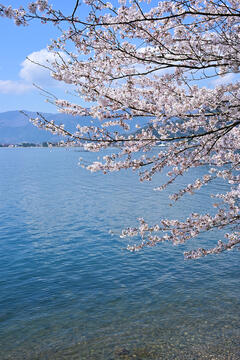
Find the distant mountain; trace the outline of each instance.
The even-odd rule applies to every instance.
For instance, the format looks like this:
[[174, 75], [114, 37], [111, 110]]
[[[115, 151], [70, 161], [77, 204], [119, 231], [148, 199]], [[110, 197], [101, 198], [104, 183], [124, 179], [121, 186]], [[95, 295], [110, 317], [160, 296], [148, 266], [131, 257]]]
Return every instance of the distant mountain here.
[[[23, 115], [20, 111], [10, 111], [6, 112], [0, 113], [0, 144], [9, 144], [32, 143], [39, 144], [43, 142], [57, 142], [64, 138], [53, 134], [43, 129], [39, 129], [30, 122], [27, 117]], [[92, 124], [99, 125], [99, 121], [88, 116], [74, 116], [58, 113], [59, 114], [41, 113], [48, 121], [53, 120], [57, 125], [63, 124], [65, 125], [65, 129], [71, 132], [75, 132], [77, 123], [83, 126]], [[130, 123], [131, 126], [128, 134], [136, 131], [135, 125], [138, 123], [142, 128], [148, 122], [148, 118], [135, 118]], [[37, 117], [37, 113], [27, 111], [23, 111], [30, 117]], [[124, 134], [123, 129], [116, 125], [113, 130], [119, 131]]]
[[[48, 131], [36, 127], [31, 123], [29, 122], [28, 118], [18, 111], [10, 111], [8, 112], [0, 113], [0, 144], [17, 144], [25, 142], [32, 143], [53, 142], [57, 142], [62, 138], [53, 134]], [[75, 117], [70, 115], [60, 114], [41, 113], [48, 120], [53, 120], [57, 124], [65, 124], [65, 129], [72, 132], [76, 132], [76, 125], [79, 124], [83, 126], [86, 125], [90, 125], [92, 119], [89, 117]], [[36, 113], [27, 111], [23, 111], [31, 117], [37, 117]]]
[[155, 138], [160, 138], [160, 136], [158, 132], [155, 128], [152, 127], [152, 124], [148, 125], [150, 124], [146, 124], [146, 125], [139, 129], [133, 132], [132, 135], [134, 135], [134, 136], [142, 133], [143, 130], [145, 130], [145, 131], [149, 129], [151, 129], [153, 136], [157, 137]]

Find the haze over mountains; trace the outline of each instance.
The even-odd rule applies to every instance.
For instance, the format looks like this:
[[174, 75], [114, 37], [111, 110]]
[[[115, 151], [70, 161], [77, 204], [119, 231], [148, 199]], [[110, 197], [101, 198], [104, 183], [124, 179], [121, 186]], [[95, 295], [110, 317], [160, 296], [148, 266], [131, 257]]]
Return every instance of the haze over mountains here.
[[[26, 142], [29, 143], [36, 143], [36, 144], [44, 142], [57, 142], [62, 138], [53, 134], [48, 131], [38, 128], [31, 123], [26, 116], [18, 111], [9, 111], [7, 112], [0, 113], [0, 144], [17, 144]], [[89, 117], [76, 117], [64, 114], [60, 114], [41, 113], [48, 120], [54, 120], [58, 124], [65, 124], [66, 129], [73, 132], [76, 131], [76, 124], [89, 125], [92, 119]], [[37, 117], [37, 114], [33, 112], [25, 111], [30, 117]]]
[[[39, 129], [30, 122], [26, 116], [19, 111], [9, 111], [7, 112], [0, 113], [0, 144], [13, 144], [30, 143], [39, 144], [45, 142], [53, 142], [55, 143], [59, 141], [63, 138], [53, 134], [43, 129]], [[57, 125], [63, 124], [65, 125], [65, 129], [71, 132], [76, 132], [76, 125], [79, 124], [83, 126], [92, 124], [92, 121], [95, 125], [99, 125], [99, 121], [88, 116], [77, 117], [69, 115], [59, 113], [55, 114], [47, 113], [40, 113], [48, 120], [53, 120]], [[132, 121], [131, 132], [136, 132], [135, 124], [140, 123], [141, 127], [145, 125], [148, 119], [140, 118], [142, 119], [136, 119]], [[23, 111], [30, 117], [37, 117], [37, 113], [27, 111]], [[113, 130], [123, 131], [118, 126]]]

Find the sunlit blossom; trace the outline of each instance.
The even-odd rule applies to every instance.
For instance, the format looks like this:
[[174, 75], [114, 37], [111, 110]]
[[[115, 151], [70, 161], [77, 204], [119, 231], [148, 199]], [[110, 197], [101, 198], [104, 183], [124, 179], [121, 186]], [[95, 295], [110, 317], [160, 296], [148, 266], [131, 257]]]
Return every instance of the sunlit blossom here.
[[[240, 46], [239, 1], [200, 1], [190, 0], [183, 2], [173, 0], [148, 3], [119, 1], [119, 8], [113, 9], [110, 3], [104, 4], [96, 0], [84, 0], [90, 7], [88, 19], [81, 19], [79, 7], [72, 18], [52, 9], [47, 2], [38, 0], [30, 3], [27, 10], [0, 5], [0, 15], [13, 19], [17, 25], [26, 25], [30, 20], [39, 18], [39, 10], [43, 22], [65, 22], [69, 27], [48, 47], [52, 51], [67, 51], [69, 62], [55, 62], [52, 76], [57, 80], [74, 85], [77, 95], [90, 105], [86, 108], [77, 103], [59, 99], [55, 101], [60, 112], [77, 116], [87, 115], [98, 120], [103, 125], [97, 126], [79, 124], [75, 133], [70, 133], [67, 129], [41, 117], [30, 120], [37, 126], [68, 138], [68, 144], [80, 144], [88, 151], [100, 151], [109, 147], [113, 153], [88, 165], [81, 159], [80, 164], [91, 172], [100, 171], [104, 173], [129, 169], [139, 172], [140, 181], [151, 181], [154, 175], [167, 169], [167, 180], [156, 187], [156, 191], [162, 191], [192, 168], [201, 167], [206, 170], [203, 175], [170, 196], [170, 201], [176, 201], [188, 194], [194, 194], [216, 178], [221, 178], [230, 187], [227, 192], [215, 195], [216, 200], [213, 205], [214, 215], [193, 213], [184, 221], [164, 219], [164, 213], [157, 224], [149, 225], [143, 219], [139, 219], [139, 226], [123, 229], [121, 237], [136, 238], [139, 242], [127, 248], [134, 252], [146, 246], [153, 246], [164, 241], [170, 241], [174, 244], [181, 244], [212, 229], [226, 229], [226, 241], [221, 239], [210, 249], [201, 248], [185, 253], [185, 258], [196, 258], [233, 249], [240, 241], [239, 222], [240, 184], [240, 81], [236, 74], [240, 73]], [[148, 125], [141, 128], [141, 118], [148, 118]], [[132, 120], [137, 117], [138, 123], [132, 131]], [[206, 81], [210, 82], [215, 86], [206, 86]]]

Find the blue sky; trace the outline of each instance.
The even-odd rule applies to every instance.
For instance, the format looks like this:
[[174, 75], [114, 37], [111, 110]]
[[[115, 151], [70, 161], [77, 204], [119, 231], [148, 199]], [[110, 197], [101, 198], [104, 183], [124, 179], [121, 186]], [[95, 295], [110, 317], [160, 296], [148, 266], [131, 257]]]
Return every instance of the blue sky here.
[[[17, 27], [12, 20], [0, 18], [1, 45], [0, 60], [0, 112], [25, 109], [26, 110], [50, 112], [56, 112], [55, 107], [51, 104], [46, 103], [45, 99], [38, 90], [33, 87], [31, 83], [36, 83], [43, 88], [52, 92], [60, 97], [64, 97], [65, 93], [65, 88], [55, 81], [50, 78], [48, 71], [41, 68], [26, 61], [26, 57], [30, 55], [35, 59], [44, 62], [47, 56], [46, 46], [50, 43], [50, 38], [55, 38], [59, 32], [55, 27], [49, 24], [43, 25], [38, 21], [33, 21], [29, 26], [23, 27]], [[49, 1], [55, 8], [59, 8], [64, 11], [67, 15], [71, 13], [75, 3], [75, 0], [56, 0], [54, 1]], [[6, 6], [11, 4], [13, 8], [17, 8], [21, 5], [25, 6], [29, 1], [13, 1], [1, 1], [2, 4]]]

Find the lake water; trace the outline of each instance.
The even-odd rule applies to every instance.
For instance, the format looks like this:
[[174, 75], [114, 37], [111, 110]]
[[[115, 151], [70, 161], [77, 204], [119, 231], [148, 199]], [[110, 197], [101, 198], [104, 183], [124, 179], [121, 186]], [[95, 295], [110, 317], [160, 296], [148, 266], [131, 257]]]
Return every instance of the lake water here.
[[[168, 243], [136, 253], [126, 251], [128, 241], [117, 236], [123, 227], [137, 225], [137, 218], [142, 216], [150, 222], [156, 222], [162, 217], [183, 218], [192, 210], [203, 211], [211, 209], [208, 191], [220, 191], [225, 186], [220, 182], [211, 185], [212, 189], [205, 188], [198, 194], [184, 198], [174, 207], [170, 207], [167, 193], [153, 192], [152, 188], [159, 183], [160, 175], [152, 182], [143, 184], [139, 182], [136, 174], [126, 171], [106, 175], [89, 173], [77, 165], [79, 156], [83, 156], [90, 161], [96, 154], [78, 152], [74, 149], [14, 148], [0, 148], [0, 256], [1, 264], [0, 287], [0, 360], [34, 360], [38, 359], [103, 360], [132, 359], [138, 360], [203, 359], [240, 359], [240, 252], [236, 250], [196, 260], [184, 260], [183, 251], [197, 247], [197, 239], [184, 246], [172, 246]], [[220, 238], [221, 233], [211, 232], [199, 238], [203, 244], [210, 246]], [[199, 175], [196, 171], [181, 179], [182, 184]]]

